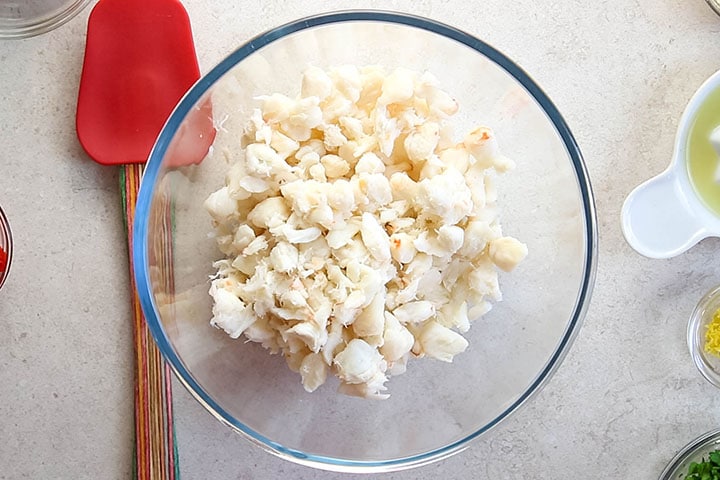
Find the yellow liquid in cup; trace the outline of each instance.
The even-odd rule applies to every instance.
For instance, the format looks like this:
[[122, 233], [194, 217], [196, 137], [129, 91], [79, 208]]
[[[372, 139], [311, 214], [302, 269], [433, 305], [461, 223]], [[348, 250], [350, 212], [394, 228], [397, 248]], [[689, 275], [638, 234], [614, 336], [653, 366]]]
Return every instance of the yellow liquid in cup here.
[[700, 107], [690, 128], [687, 146], [687, 167], [690, 180], [697, 194], [710, 211], [720, 217], [720, 182], [715, 181], [715, 174], [720, 158], [709, 140], [711, 132], [720, 125], [720, 87], [711, 93]]

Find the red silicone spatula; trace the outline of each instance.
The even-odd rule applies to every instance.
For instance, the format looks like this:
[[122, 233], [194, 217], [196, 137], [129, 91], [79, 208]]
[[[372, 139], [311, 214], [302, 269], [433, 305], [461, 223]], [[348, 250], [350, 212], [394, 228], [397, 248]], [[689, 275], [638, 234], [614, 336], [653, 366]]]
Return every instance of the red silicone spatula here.
[[180, 98], [199, 77], [199, 72], [188, 15], [178, 0], [101, 0], [92, 11], [88, 23], [87, 41], [77, 109], [77, 133], [82, 145], [89, 155], [99, 163], [109, 165], [122, 165], [130, 163], [144, 163], [167, 117]]
[[135, 212], [135, 202], [143, 167], [157, 136], [174, 106], [199, 76], [199, 72], [189, 19], [181, 3], [176, 0], [100, 0], [89, 16], [86, 48], [77, 108], [77, 135], [84, 149], [97, 162], [107, 165], [122, 165], [121, 182], [130, 255], [134, 345], [136, 366], [135, 399], [135, 427], [136, 431], [135, 472], [138, 479], [173, 479], [177, 477], [177, 459], [174, 441], [169, 369], [162, 359], [147, 328], [136, 292], [132, 271], [132, 228]]

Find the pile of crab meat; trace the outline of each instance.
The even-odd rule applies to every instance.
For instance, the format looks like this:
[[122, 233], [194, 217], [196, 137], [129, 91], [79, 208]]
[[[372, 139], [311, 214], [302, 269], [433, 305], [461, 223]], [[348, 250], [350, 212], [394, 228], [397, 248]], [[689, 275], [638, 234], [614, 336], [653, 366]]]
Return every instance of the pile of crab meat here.
[[495, 179], [515, 165], [499, 153], [496, 140], [490, 128], [477, 127], [455, 142], [449, 119], [459, 110], [456, 101], [440, 88], [434, 75], [399, 69], [388, 73], [380, 67], [344, 66], [325, 70], [312, 66], [303, 73], [301, 93], [293, 98], [279, 94], [260, 97], [245, 131], [237, 132], [239, 155], [224, 148], [230, 163], [224, 186], [209, 196], [204, 204], [212, 219], [217, 244], [224, 257], [215, 262], [210, 292], [214, 300], [212, 324], [234, 337], [258, 343], [271, 352], [283, 354], [292, 370], [300, 373], [305, 390], [314, 392], [331, 373], [339, 379], [341, 393], [368, 398], [386, 398], [387, 377], [403, 373], [410, 358], [429, 357], [449, 363], [469, 346], [462, 334], [501, 297], [497, 270], [511, 271], [528, 253], [525, 244], [503, 233], [499, 223]]

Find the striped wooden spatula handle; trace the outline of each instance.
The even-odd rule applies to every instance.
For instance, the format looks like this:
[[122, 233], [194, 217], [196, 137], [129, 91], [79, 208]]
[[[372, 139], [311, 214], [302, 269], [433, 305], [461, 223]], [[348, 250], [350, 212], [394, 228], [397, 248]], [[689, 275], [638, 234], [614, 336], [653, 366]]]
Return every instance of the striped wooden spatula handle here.
[[[162, 358], [145, 320], [136, 288], [133, 271], [133, 227], [138, 191], [144, 167], [141, 163], [121, 166], [120, 185], [124, 207], [124, 215], [129, 256], [135, 363], [135, 460], [135, 478], [139, 480], [163, 480], [178, 479], [179, 475], [172, 409], [171, 374], [169, 367]], [[163, 217], [169, 222], [171, 218], [168, 205], [168, 214]], [[165, 232], [172, 231], [169, 225]]]

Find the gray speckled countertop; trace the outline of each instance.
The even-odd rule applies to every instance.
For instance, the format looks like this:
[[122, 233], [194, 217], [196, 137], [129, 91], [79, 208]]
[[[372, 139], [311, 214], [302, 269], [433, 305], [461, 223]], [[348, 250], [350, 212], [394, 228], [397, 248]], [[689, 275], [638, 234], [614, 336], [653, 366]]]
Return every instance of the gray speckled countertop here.
[[[720, 20], [702, 0], [671, 0], [651, 2], [556, 0], [528, 2], [437, 0], [278, 2], [201, 1], [185, 2], [193, 24], [201, 70], [205, 72], [240, 43], [270, 27], [309, 14], [340, 8], [379, 8], [405, 11], [435, 18], [479, 36], [514, 59], [543, 87], [567, 119], [584, 153], [595, 191], [600, 233], [600, 253], [596, 287], [585, 324], [567, 358], [549, 384], [527, 406], [460, 455], [418, 470], [380, 476], [389, 479], [537, 479], [560, 478], [654, 480], [674, 453], [695, 436], [720, 425], [720, 392], [703, 380], [691, 362], [685, 342], [686, 320], [701, 295], [720, 282], [719, 239], [706, 240], [678, 258], [661, 261], [643, 258], [630, 249], [621, 235], [619, 214], [622, 201], [635, 185], [663, 170], [669, 162], [678, 118], [696, 88], [720, 66]], [[16, 242], [15, 259], [8, 283], [0, 292], [0, 479], [130, 479], [132, 454], [132, 373], [127, 271], [116, 170], [95, 165], [83, 153], [75, 137], [74, 114], [88, 8], [69, 23], [45, 35], [25, 40], [0, 42], [0, 202], [10, 219]], [[181, 470], [184, 479], [332, 479], [341, 475], [314, 471], [274, 458], [223, 427], [176, 384], [175, 403]]]

